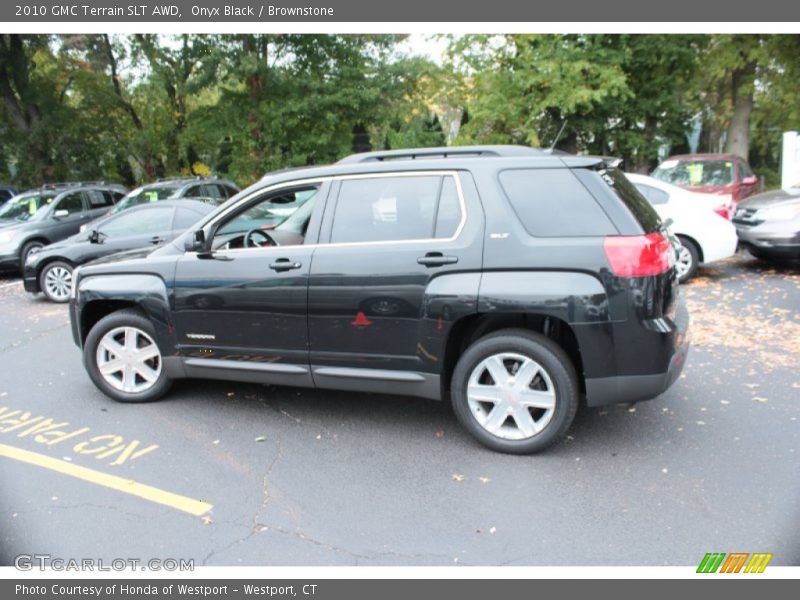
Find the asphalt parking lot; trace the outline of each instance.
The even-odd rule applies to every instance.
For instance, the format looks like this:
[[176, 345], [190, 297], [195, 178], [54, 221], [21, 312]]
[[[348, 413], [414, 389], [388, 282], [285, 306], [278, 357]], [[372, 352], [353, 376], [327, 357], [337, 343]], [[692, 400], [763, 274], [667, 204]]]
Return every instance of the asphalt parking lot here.
[[[581, 410], [565, 441], [544, 454], [525, 457], [496, 454], [477, 445], [457, 424], [448, 404], [400, 397], [201, 381], [180, 382], [165, 401], [126, 406], [107, 399], [88, 380], [70, 336], [66, 308], [26, 294], [17, 278], [0, 277], [0, 564], [11, 564], [18, 554], [44, 553], [63, 558], [192, 558], [196, 565], [697, 565], [706, 552], [772, 552], [772, 565], [800, 565], [800, 315], [800, 270], [795, 266], [771, 266], [742, 254], [700, 272], [683, 290], [693, 316], [693, 347], [682, 377], [665, 395], [644, 404]], [[43, 456], [60, 469], [45, 468], [30, 457]], [[120, 491], [107, 484], [112, 481], [136, 487]]]

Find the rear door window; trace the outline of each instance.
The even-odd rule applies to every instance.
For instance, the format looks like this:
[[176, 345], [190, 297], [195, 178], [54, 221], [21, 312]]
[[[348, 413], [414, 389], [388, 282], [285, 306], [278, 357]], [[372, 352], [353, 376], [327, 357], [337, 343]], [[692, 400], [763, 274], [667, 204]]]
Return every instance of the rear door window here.
[[463, 216], [456, 184], [452, 176], [430, 175], [375, 177], [344, 180], [341, 185], [336, 206], [331, 235], [331, 243], [351, 243], [420, 240], [452, 237], [456, 233]]
[[93, 209], [98, 209], [113, 206], [114, 202], [111, 194], [109, 191], [93, 190], [87, 190], [86, 193], [89, 203], [90, 210]]
[[616, 233], [616, 228], [591, 194], [573, 174], [569, 168], [556, 169], [519, 169], [502, 171], [499, 177], [502, 188], [513, 209], [523, 226], [530, 235], [538, 237], [600, 236]]

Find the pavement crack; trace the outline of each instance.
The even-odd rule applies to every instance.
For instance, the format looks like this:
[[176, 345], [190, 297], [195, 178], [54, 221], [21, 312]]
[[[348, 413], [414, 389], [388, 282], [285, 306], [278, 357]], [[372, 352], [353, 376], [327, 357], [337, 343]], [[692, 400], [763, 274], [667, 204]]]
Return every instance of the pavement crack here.
[[4, 354], [11, 351], [22, 348], [35, 341], [53, 332], [68, 326], [70, 324], [66, 322], [54, 327], [40, 331], [32, 336], [22, 340], [20, 340], [11, 344], [0, 348], [0, 355]]

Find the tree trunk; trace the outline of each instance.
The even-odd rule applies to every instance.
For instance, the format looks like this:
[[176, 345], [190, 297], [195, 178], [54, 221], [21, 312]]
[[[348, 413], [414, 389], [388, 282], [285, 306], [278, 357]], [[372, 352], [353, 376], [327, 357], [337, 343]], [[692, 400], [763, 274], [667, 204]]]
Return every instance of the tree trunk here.
[[742, 69], [738, 69], [733, 72], [731, 81], [732, 87], [733, 115], [727, 129], [727, 135], [725, 151], [747, 159], [749, 152], [749, 122], [753, 107], [753, 91], [755, 70], [756, 66], [754, 62], [749, 62]]

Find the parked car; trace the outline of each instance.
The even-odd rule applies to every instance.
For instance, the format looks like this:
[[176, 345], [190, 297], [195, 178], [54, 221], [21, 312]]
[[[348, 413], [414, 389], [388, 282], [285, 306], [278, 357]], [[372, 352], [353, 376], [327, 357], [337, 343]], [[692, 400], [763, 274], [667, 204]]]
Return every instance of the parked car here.
[[218, 198], [224, 200], [233, 196], [241, 190], [231, 181], [214, 178], [203, 178], [195, 177], [189, 178], [166, 179], [153, 183], [144, 185], [131, 191], [113, 210], [114, 214], [142, 204], [147, 204], [168, 199], [172, 200], [186, 198], [190, 199], [203, 198]]
[[733, 222], [736, 228], [740, 243], [744, 247], [755, 257], [765, 259], [785, 259], [800, 258], [800, 182], [787, 189], [768, 192], [751, 197], [741, 203], [734, 214]]
[[4, 185], [0, 184], [0, 208], [8, 200], [16, 195], [16, 191], [12, 186]]
[[678, 278], [681, 283], [688, 281], [695, 273], [700, 264], [707, 264], [730, 257], [736, 252], [737, 242], [736, 230], [729, 220], [713, 210], [714, 199], [697, 198], [695, 193], [647, 176], [636, 174], [627, 174], [628, 178], [653, 206], [663, 220], [672, 219], [670, 229], [679, 239], [681, 246], [678, 251], [676, 267]]
[[[106, 257], [75, 269], [69, 309], [74, 340], [82, 350], [89, 378], [108, 396], [122, 402], [151, 401], [164, 395], [174, 379], [189, 377], [398, 394], [451, 401], [460, 423], [485, 446], [512, 454], [538, 451], [564, 438], [583, 395], [590, 406], [644, 400], [661, 394], [680, 376], [688, 348], [688, 316], [676, 283], [675, 254], [657, 212], [626, 178], [602, 158], [548, 155], [545, 151], [513, 146], [479, 146], [376, 152], [352, 156], [334, 165], [270, 174], [210, 214], [172, 243], [134, 255]], [[301, 207], [273, 230], [252, 227], [246, 213], [289, 194], [309, 196]]]
[[734, 205], [758, 191], [759, 181], [752, 171], [746, 160], [733, 154], [692, 154], [671, 156], [664, 161], [653, 171], [652, 176], [659, 180], [697, 192], [714, 194], [721, 197], [720, 204], [729, 206], [728, 210], [720, 208], [721, 213], [729, 219], [732, 211], [730, 204]]
[[122, 214], [108, 216], [99, 221], [95, 229], [79, 233], [29, 256], [23, 272], [25, 290], [31, 293], [43, 292], [49, 300], [60, 303], [68, 301], [71, 290], [73, 269], [77, 266], [115, 253], [169, 242], [203, 217], [214, 210], [218, 199], [206, 202], [197, 200], [166, 201], [153, 205], [138, 206]]
[[29, 254], [47, 245], [66, 238], [78, 232], [81, 226], [107, 213], [127, 192], [123, 186], [101, 183], [77, 183], [48, 185], [22, 193], [8, 201], [0, 209], [0, 269], [11, 270], [23, 268]]

